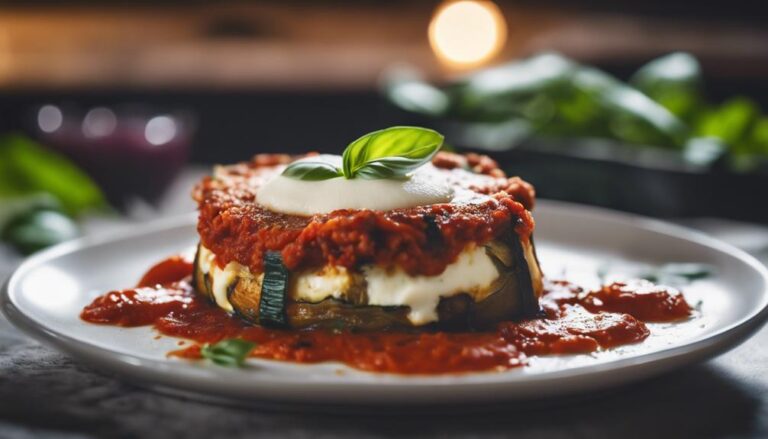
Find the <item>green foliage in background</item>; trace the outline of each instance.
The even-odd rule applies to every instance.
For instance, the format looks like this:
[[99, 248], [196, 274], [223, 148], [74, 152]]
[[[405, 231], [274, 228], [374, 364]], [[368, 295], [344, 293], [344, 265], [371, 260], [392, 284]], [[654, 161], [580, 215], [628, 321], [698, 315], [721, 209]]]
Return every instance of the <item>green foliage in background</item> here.
[[704, 97], [701, 68], [697, 60], [688, 53], [673, 53], [652, 61], [642, 67], [625, 83], [595, 68], [583, 65], [557, 54], [545, 53], [523, 60], [479, 71], [441, 88], [407, 75], [395, 78], [387, 83], [386, 92], [389, 99], [403, 109], [417, 113], [467, 123], [487, 135], [492, 131], [501, 136], [501, 142], [509, 147], [530, 137], [585, 138], [601, 138], [615, 140], [622, 143], [678, 150], [695, 160], [714, 160], [726, 153], [735, 169], [746, 171], [768, 155], [768, 119], [752, 100], [738, 96], [716, 106]]
[[8, 135], [0, 139], [0, 196], [26, 195], [38, 193], [47, 193], [59, 201], [64, 211], [71, 215], [77, 215], [88, 209], [104, 205], [104, 198], [99, 188], [92, 179], [66, 158], [20, 135]]
[[21, 135], [8, 135], [0, 138], [0, 238], [26, 254], [77, 236], [78, 228], [72, 218], [88, 210], [105, 206], [104, 196], [93, 180], [66, 158]]

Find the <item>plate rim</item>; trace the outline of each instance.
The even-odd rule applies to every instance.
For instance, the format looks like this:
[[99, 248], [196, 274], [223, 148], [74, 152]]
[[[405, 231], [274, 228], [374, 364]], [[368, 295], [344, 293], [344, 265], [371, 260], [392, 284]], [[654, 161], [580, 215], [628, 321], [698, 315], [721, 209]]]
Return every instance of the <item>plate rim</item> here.
[[[575, 379], [600, 375], [608, 371], [632, 371], [631, 378], [618, 379], [620, 383], [636, 381], [690, 363], [706, 359], [736, 347], [764, 324], [768, 318], [768, 268], [748, 253], [722, 241], [690, 228], [639, 215], [573, 203], [539, 199], [539, 205], [577, 215], [602, 218], [627, 223], [633, 227], [666, 235], [676, 236], [730, 255], [749, 267], [762, 278], [763, 287], [760, 293], [760, 305], [744, 316], [706, 335], [679, 346], [673, 346], [630, 357], [536, 374], [507, 375], [505, 379], [475, 381], [454, 379], [456, 375], [438, 376], [399, 376], [397, 381], [372, 380], [363, 382], [317, 381], [301, 384], [319, 392], [345, 384], [349, 387], [392, 391], [384, 403], [395, 401], [393, 392], [428, 388], [438, 390], [474, 388], [499, 391], [499, 386], [512, 387], [535, 387], [536, 385], [566, 383]], [[62, 255], [93, 247], [165, 230], [193, 226], [193, 213], [153, 221], [123, 231], [91, 235], [61, 244], [33, 255], [22, 262], [7, 279], [0, 290], [0, 308], [9, 321], [27, 335], [91, 365], [101, 364], [111, 371], [120, 373], [122, 378], [147, 384], [154, 388], [201, 392], [201, 387], [189, 387], [189, 380], [195, 378], [186, 374], [173, 374], [175, 363], [122, 354], [46, 327], [24, 313], [13, 302], [11, 292], [23, 275], [38, 265]], [[217, 395], [229, 399], [249, 399], [254, 397], [281, 400], [250, 386], [243, 396], [224, 392]], [[291, 385], [291, 379], [271, 377], [269, 381], [277, 385]], [[493, 399], [531, 399], [525, 395], [496, 395]], [[576, 391], [601, 388], [593, 383], [582, 387], [568, 383]], [[449, 403], [450, 399], [442, 401], [414, 399], [409, 402]], [[288, 401], [306, 400], [315, 398], [301, 398], [289, 392]], [[608, 379], [603, 388], [617, 384]], [[503, 376], [489, 373], [476, 375]], [[649, 363], [655, 366], [644, 369]]]

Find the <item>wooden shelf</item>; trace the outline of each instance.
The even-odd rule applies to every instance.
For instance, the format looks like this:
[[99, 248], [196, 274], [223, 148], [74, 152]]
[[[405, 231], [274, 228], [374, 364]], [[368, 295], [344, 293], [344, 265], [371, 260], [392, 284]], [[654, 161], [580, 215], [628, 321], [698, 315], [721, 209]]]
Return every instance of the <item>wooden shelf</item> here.
[[[454, 74], [436, 60], [427, 42], [426, 31], [434, 4], [421, 2], [414, 4], [398, 3], [397, 8], [381, 4], [346, 5], [305, 3], [284, 5], [216, 4], [152, 7], [19, 7], [0, 9], [0, 89], [154, 88], [267, 89], [373, 89], [383, 70], [401, 62], [415, 66], [429, 77], [438, 80]], [[768, 75], [768, 32], [758, 28], [745, 28], [731, 24], [712, 25], [676, 19], [638, 19], [620, 15], [597, 15], [526, 6], [504, 7], [509, 29], [509, 42], [497, 62], [544, 50], [556, 50], [589, 62], [642, 62], [654, 56], [674, 50], [692, 50], [715, 68], [731, 75]]]

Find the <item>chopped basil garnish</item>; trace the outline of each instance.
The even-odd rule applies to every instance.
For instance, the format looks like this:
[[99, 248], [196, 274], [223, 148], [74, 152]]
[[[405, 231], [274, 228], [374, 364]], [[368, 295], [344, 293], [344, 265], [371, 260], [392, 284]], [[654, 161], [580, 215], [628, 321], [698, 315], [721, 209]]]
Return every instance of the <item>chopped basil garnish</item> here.
[[667, 284], [673, 286], [686, 284], [696, 280], [703, 279], [711, 276], [714, 270], [710, 265], [697, 263], [669, 263], [660, 266], [641, 274], [640, 277], [651, 282]]
[[284, 170], [283, 175], [291, 178], [310, 181], [323, 180], [342, 176], [348, 179], [356, 178], [373, 179], [392, 179], [405, 177], [408, 173], [430, 161], [443, 144], [443, 136], [434, 130], [418, 127], [396, 126], [366, 134], [353, 142], [343, 151], [343, 167], [339, 169], [329, 163], [321, 161], [306, 160], [293, 163]]
[[201, 354], [203, 358], [207, 359], [220, 366], [233, 367], [240, 367], [256, 345], [255, 343], [241, 339], [226, 339], [214, 344], [205, 344], [201, 349]]

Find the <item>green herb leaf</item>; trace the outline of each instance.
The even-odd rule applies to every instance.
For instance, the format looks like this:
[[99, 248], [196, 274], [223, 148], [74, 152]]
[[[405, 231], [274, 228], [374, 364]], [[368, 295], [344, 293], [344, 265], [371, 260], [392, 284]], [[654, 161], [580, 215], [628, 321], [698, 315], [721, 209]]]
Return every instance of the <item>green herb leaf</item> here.
[[442, 146], [443, 136], [435, 131], [426, 128], [399, 126], [369, 133], [353, 142], [345, 149], [342, 159], [342, 170], [322, 158], [301, 160], [288, 165], [281, 175], [299, 180], [312, 181], [324, 180], [342, 176], [348, 179], [359, 177], [369, 179], [389, 179], [405, 177], [409, 172], [427, 163]]
[[65, 157], [40, 145], [22, 135], [9, 135], [0, 139], [0, 195], [23, 195], [41, 192], [48, 193], [55, 197], [61, 204], [67, 214], [76, 215], [91, 208], [104, 206], [105, 202], [102, 192], [91, 178]]
[[599, 111], [605, 118], [610, 128], [610, 134], [616, 138], [635, 144], [653, 144], [661, 146], [681, 146], [686, 138], [688, 129], [679, 119], [663, 107], [635, 89], [626, 85], [604, 72], [593, 68], [582, 67], [575, 74], [573, 80], [574, 87], [580, 92], [595, 100], [598, 105]]
[[669, 263], [651, 269], [646, 272], [641, 274], [640, 277], [651, 282], [665, 284], [673, 286], [679, 286], [687, 284], [693, 281], [708, 278], [713, 274], [714, 269], [710, 265], [698, 263], [689, 263]]
[[40, 192], [27, 195], [22, 195], [10, 196], [0, 193], [0, 231], [4, 230], [11, 222], [22, 215], [33, 211], [45, 209], [57, 211], [62, 211], [61, 203], [49, 193]]
[[385, 90], [389, 99], [399, 107], [412, 112], [424, 114], [437, 117], [443, 116], [448, 109], [450, 104], [450, 99], [447, 93], [433, 85], [425, 82], [410, 72], [398, 72], [394, 74], [386, 81]]
[[342, 171], [331, 164], [320, 160], [302, 160], [291, 164], [283, 171], [282, 175], [299, 180], [314, 181], [324, 180], [343, 176]]
[[220, 366], [233, 367], [240, 367], [256, 345], [255, 343], [241, 339], [226, 339], [212, 345], [206, 344], [202, 347], [201, 352], [202, 357], [207, 359]]
[[760, 109], [754, 101], [743, 97], [736, 97], [725, 102], [718, 108], [705, 114], [701, 119], [697, 129], [699, 135], [719, 138], [729, 145], [733, 152], [747, 152], [747, 150], [740, 148], [743, 144], [743, 140], [751, 135], [752, 128], [760, 118]]
[[695, 117], [703, 103], [702, 87], [703, 83], [701, 68], [697, 59], [690, 54], [682, 52], [676, 52], [661, 57], [651, 61], [642, 67], [632, 76], [630, 83], [640, 91], [669, 110], [674, 114], [688, 122]]
[[79, 236], [78, 226], [68, 217], [59, 211], [48, 209], [36, 209], [20, 215], [11, 220], [4, 229], [1, 236], [3, 240], [8, 242], [23, 253], [28, 254]]
[[698, 263], [668, 263], [661, 267], [661, 269], [664, 273], [681, 277], [691, 281], [706, 278], [712, 275], [714, 269], [710, 265]]
[[425, 128], [400, 126], [377, 131], [365, 135], [351, 143], [345, 150], [343, 154], [343, 172], [345, 177], [349, 179], [359, 176], [363, 178], [374, 179], [402, 177], [429, 161], [439, 149], [443, 141], [443, 136], [435, 131]]
[[642, 66], [630, 79], [630, 83], [643, 92], [651, 91], [657, 86], [664, 86], [672, 84], [688, 86], [692, 88], [696, 88], [700, 86], [702, 81], [702, 76], [701, 67], [698, 61], [693, 55], [683, 52], [674, 52], [655, 59]]

